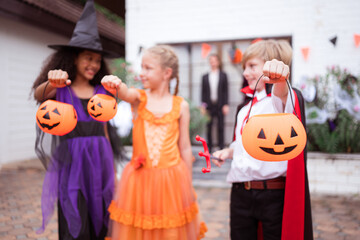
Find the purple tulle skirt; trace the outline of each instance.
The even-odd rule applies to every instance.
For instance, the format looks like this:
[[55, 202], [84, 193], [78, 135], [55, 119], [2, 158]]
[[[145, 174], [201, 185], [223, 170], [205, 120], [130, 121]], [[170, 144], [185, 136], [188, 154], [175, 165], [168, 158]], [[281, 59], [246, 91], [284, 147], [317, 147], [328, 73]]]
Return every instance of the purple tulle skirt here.
[[114, 178], [113, 155], [109, 141], [103, 136], [89, 136], [85, 137], [78, 137], [65, 140], [61, 142], [54, 152], [51, 163], [48, 167], [43, 184], [42, 201], [43, 224], [39, 232], [42, 232], [52, 216], [57, 199], [58, 200], [67, 222], [69, 231], [72, 236], [76, 238], [79, 234], [81, 229], [81, 218], [79, 213], [77, 204], [79, 191], [82, 193], [86, 201], [89, 214], [96, 233], [98, 235], [103, 225], [107, 226], [109, 216], [106, 210], [111, 202], [114, 188]]

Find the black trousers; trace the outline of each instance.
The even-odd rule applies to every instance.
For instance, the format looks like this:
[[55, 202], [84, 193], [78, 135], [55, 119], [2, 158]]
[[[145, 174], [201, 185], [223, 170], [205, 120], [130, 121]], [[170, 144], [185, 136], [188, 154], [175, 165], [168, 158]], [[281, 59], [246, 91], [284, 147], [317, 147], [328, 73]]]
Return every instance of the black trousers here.
[[96, 235], [95, 230], [91, 221], [91, 220], [87, 207], [86, 201], [82, 193], [79, 190], [78, 199], [78, 208], [81, 218], [81, 224], [82, 224], [79, 236], [75, 238], [70, 234], [67, 222], [60, 205], [58, 202], [58, 219], [59, 227], [58, 231], [59, 235], [59, 240], [103, 240], [106, 236], [107, 232], [107, 229], [104, 225], [100, 232], [98, 237]]
[[259, 220], [262, 224], [263, 234], [264, 240], [281, 240], [282, 217], [283, 213], [284, 197], [284, 189], [268, 190], [253, 190], [255, 189], [248, 190], [244, 189], [242, 185], [233, 184], [231, 192], [230, 213], [230, 235], [232, 240], [257, 240], [257, 233]]
[[217, 119], [217, 126], [218, 140], [217, 142], [220, 149], [224, 149], [224, 115], [223, 115], [221, 107], [217, 104], [212, 104], [207, 108], [210, 118], [210, 120], [207, 125], [207, 140], [210, 153], [211, 152], [213, 144], [212, 132], [212, 128], [214, 120]]

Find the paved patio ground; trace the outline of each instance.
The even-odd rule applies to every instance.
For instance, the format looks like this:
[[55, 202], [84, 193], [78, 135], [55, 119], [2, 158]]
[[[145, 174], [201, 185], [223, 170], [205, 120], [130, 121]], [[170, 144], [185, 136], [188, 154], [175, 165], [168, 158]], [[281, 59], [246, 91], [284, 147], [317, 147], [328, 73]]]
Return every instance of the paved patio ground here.
[[[50, 240], [58, 239], [57, 234], [57, 224], [56, 213], [44, 233], [40, 235], [35, 234], [35, 230], [38, 229], [41, 223], [41, 211], [40, 206], [41, 188], [44, 175], [44, 171], [38, 160], [31, 160], [12, 164], [8, 164], [1, 167], [0, 174], [0, 240], [27, 239]], [[360, 239], [360, 196], [340, 196], [318, 195], [312, 194], [312, 208], [314, 227], [314, 235], [316, 240], [353, 240]], [[222, 169], [215, 169], [209, 174], [205, 175], [200, 172], [205, 163], [197, 161], [194, 167], [194, 182], [202, 215], [209, 229], [205, 239], [222, 240], [229, 239], [229, 185], [224, 182], [224, 178], [226, 173], [226, 166]]]

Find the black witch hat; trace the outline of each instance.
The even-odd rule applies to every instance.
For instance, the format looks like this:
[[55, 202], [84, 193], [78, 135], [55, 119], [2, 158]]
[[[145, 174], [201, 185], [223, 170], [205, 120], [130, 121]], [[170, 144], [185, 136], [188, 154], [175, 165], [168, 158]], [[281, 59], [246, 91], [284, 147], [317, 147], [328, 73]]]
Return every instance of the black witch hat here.
[[76, 25], [71, 38], [70, 42], [66, 45], [49, 45], [49, 47], [53, 49], [58, 50], [66, 48], [81, 49], [88, 50], [100, 53], [105, 57], [113, 58], [118, 57], [117, 55], [103, 50], [98, 31], [96, 13], [93, 0], [88, 0], [86, 3], [82, 13]]

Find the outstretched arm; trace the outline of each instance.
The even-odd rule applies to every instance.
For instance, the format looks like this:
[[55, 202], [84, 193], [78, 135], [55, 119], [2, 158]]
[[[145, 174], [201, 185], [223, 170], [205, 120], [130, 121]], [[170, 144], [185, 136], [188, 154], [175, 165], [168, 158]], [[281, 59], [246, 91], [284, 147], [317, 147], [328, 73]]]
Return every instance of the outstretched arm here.
[[273, 94], [280, 98], [283, 104], [283, 108], [284, 108], [286, 103], [288, 92], [288, 87], [286, 81], [286, 80], [289, 76], [290, 72], [289, 71], [289, 66], [282, 62], [275, 59], [273, 59], [273, 60], [265, 62], [263, 69], [264, 77], [264, 82], [270, 83], [274, 83], [273, 90]]
[[48, 73], [48, 81], [45, 82], [39, 85], [35, 90], [34, 96], [37, 101], [41, 102], [47, 99], [55, 97], [57, 88], [61, 88], [71, 84], [71, 80], [68, 79], [68, 74], [66, 71], [58, 70], [50, 70]]
[[132, 105], [136, 105], [140, 99], [140, 95], [138, 91], [134, 89], [130, 88], [128, 88], [126, 84], [121, 81], [117, 76], [111, 75], [107, 75], [102, 78], [101, 83], [104, 87], [104, 88], [115, 96], [116, 94], [118, 98], [119, 98], [131, 104]]

